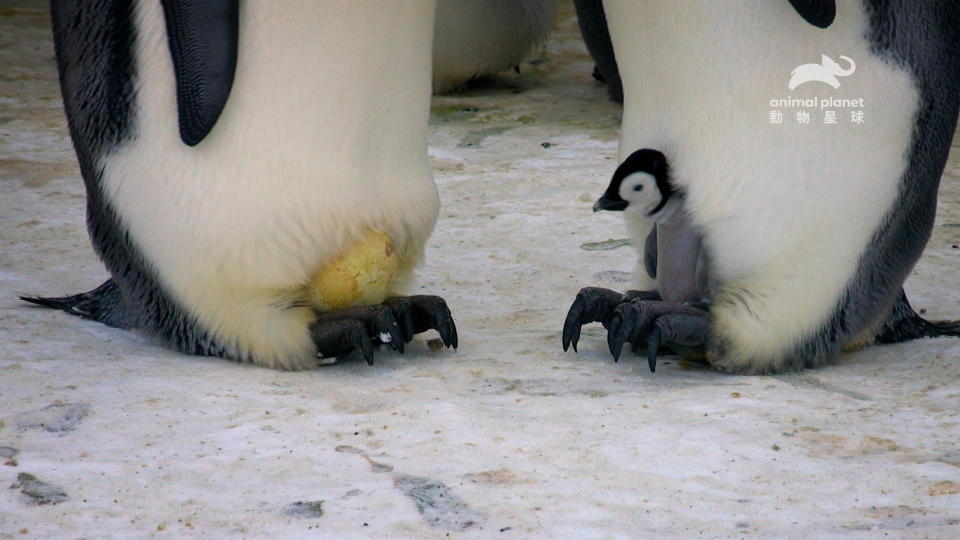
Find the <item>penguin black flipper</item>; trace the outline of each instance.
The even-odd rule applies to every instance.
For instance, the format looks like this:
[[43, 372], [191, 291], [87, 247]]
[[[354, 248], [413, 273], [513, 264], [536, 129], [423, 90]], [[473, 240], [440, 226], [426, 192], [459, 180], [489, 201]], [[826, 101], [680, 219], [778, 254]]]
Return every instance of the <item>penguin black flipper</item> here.
[[821, 28], [827, 28], [832, 24], [836, 16], [836, 4], [835, 0], [789, 0], [794, 9], [811, 25]]
[[21, 300], [45, 307], [61, 310], [70, 314], [118, 328], [125, 329], [132, 328], [131, 320], [127, 313], [126, 304], [118, 287], [113, 279], [109, 279], [95, 289], [87, 292], [65, 297], [30, 297], [20, 296]]
[[651, 278], [657, 278], [657, 264], [658, 260], [657, 247], [657, 227], [654, 225], [647, 237], [645, 242], [643, 258], [645, 270]]
[[238, 0], [162, 0], [169, 43], [176, 78], [180, 136], [184, 143], [190, 146], [196, 145], [209, 134], [223, 110], [231, 90], [237, 61], [238, 25]]
[[905, 293], [902, 289], [895, 305], [876, 338], [876, 342], [885, 344], [902, 342], [924, 337], [960, 336], [960, 321], [928, 321], [916, 313], [908, 301]]

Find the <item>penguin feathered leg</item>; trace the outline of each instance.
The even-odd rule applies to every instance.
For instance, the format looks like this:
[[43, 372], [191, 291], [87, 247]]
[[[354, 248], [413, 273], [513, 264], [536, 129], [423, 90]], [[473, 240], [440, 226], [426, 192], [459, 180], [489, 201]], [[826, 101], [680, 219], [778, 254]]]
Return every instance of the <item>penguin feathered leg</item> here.
[[901, 289], [899, 296], [890, 314], [876, 337], [876, 342], [885, 344], [903, 342], [924, 337], [932, 337], [951, 336], [960, 337], [960, 321], [928, 321], [915, 312], [907, 299], [905, 292]]

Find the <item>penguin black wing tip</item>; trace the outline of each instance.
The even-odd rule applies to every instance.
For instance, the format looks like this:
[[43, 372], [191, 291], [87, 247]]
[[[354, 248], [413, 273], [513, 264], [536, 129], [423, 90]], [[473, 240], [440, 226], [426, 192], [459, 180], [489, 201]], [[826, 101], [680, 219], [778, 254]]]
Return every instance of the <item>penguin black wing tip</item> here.
[[926, 332], [926, 337], [960, 337], [960, 320], [952, 320], [930, 321], [925, 319], [921, 319], [924, 324]]
[[70, 304], [67, 302], [68, 298], [54, 298], [34, 296], [17, 295], [19, 299], [32, 304], [50, 308], [65, 310], [69, 310]]
[[833, 22], [836, 16], [836, 4], [835, 0], [789, 0], [794, 9], [810, 24], [819, 28], [828, 28]]
[[960, 321], [943, 320], [939, 321], [930, 321], [914, 313], [913, 315], [900, 321], [897, 325], [885, 328], [876, 338], [877, 343], [885, 344], [900, 343], [920, 338], [953, 337], [960, 337]]
[[176, 80], [180, 135], [183, 142], [192, 147], [201, 142], [212, 130], [223, 109], [230, 94], [237, 62], [239, 7], [239, 0], [184, 1], [162, 0], [167, 27], [168, 43], [173, 62]]
[[58, 297], [45, 297], [18, 295], [21, 300], [35, 305], [58, 310], [86, 319], [97, 321], [118, 328], [131, 328], [132, 324], [124, 307], [124, 303], [119, 289], [113, 279], [109, 279], [94, 290], [70, 296]]

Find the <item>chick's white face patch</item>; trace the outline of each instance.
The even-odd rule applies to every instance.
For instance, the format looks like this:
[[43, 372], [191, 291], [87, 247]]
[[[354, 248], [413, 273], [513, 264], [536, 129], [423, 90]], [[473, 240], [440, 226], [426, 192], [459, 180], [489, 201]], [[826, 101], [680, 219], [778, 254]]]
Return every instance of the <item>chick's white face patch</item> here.
[[621, 198], [629, 203], [629, 209], [647, 214], [660, 204], [662, 197], [657, 185], [656, 178], [651, 174], [644, 172], [637, 172], [629, 175], [622, 180], [619, 190], [619, 194]]

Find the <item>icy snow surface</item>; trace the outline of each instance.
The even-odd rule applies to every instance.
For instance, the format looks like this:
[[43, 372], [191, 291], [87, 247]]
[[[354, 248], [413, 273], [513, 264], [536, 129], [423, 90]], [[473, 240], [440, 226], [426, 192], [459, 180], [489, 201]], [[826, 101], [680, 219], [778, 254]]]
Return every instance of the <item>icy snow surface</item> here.
[[[559, 333], [565, 312], [580, 286], [628, 287], [635, 260], [631, 247], [589, 251], [580, 245], [626, 237], [620, 216], [590, 212], [615, 165], [620, 109], [590, 77], [592, 65], [579, 38], [571, 5], [563, 3], [554, 38], [537, 60], [465, 93], [434, 100], [429, 148], [444, 207], [418, 276], [418, 290], [445, 295], [460, 328], [460, 350], [431, 350], [421, 335], [403, 356], [381, 351], [373, 368], [356, 359], [302, 373], [283, 373], [222, 360], [178, 355], [140, 336], [20, 303], [15, 295], [75, 293], [98, 285], [107, 275], [89, 245], [84, 224], [84, 193], [62, 115], [45, 3], [0, 1], [0, 500], [0, 538], [104, 537], [547, 538], [716, 537], [960, 537], [960, 339], [939, 339], [860, 350], [823, 369], [776, 377], [729, 376], [667, 357], [653, 375], [639, 357], [611, 361], [600, 326], [585, 327], [578, 354], [562, 352]], [[942, 186], [934, 235], [906, 287], [914, 304], [932, 318], [960, 317], [960, 177], [957, 138]]]

